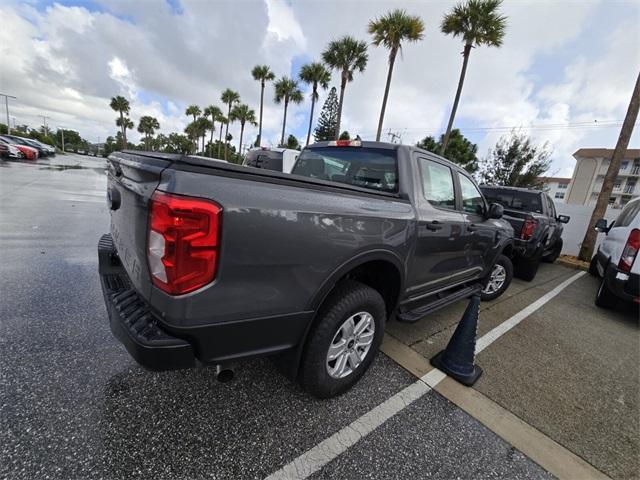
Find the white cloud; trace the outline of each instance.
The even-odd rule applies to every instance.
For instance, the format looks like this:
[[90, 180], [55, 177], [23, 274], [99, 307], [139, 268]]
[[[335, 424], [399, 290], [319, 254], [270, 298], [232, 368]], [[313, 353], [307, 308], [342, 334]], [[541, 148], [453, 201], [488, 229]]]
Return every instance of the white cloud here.
[[[163, 132], [182, 131], [187, 122], [183, 109], [192, 102], [202, 106], [220, 104], [220, 92], [231, 87], [258, 113], [260, 89], [249, 73], [254, 64], [268, 63], [278, 76], [290, 74], [295, 56], [317, 60], [329, 40], [347, 34], [369, 41], [367, 21], [397, 6], [422, 17], [426, 25], [424, 42], [404, 46], [403, 56], [396, 64], [384, 127], [402, 133], [404, 142], [413, 142], [429, 134], [440, 134], [448, 116], [461, 65], [461, 41], [439, 33], [440, 19], [454, 2], [306, 1], [269, 0], [204, 2], [197, 0], [183, 0], [181, 14], [174, 13], [165, 2], [129, 2], [101, 0], [101, 12], [54, 4], [40, 11], [22, 3], [1, 4], [0, 53], [4, 61], [0, 75], [0, 90], [18, 96], [11, 106], [18, 123], [40, 124], [39, 114], [51, 116], [51, 124], [77, 129], [91, 141], [115, 134], [115, 114], [109, 107], [109, 97], [122, 93], [131, 99], [131, 118], [136, 122], [141, 115], [157, 116]], [[519, 126], [622, 119], [640, 63], [637, 46], [640, 38], [632, 15], [622, 15], [604, 30], [587, 31], [598, 23], [597, 13], [608, 6], [597, 2], [529, 1], [505, 2], [503, 8], [509, 23], [503, 48], [474, 48], [455, 125], [476, 127]], [[387, 68], [387, 50], [370, 46], [368, 69], [347, 86], [343, 128], [371, 139], [375, 134]], [[554, 149], [554, 169], [566, 174], [573, 165], [571, 153], [580, 146], [613, 146], [616, 129], [594, 129], [530, 130], [539, 142], [550, 141]], [[279, 142], [283, 107], [273, 103], [273, 89], [270, 84], [265, 91], [264, 132], [266, 144]], [[296, 130], [303, 141], [309, 102], [307, 98], [301, 105], [290, 105], [287, 131]], [[589, 34], [601, 37], [603, 45], [593, 51], [574, 44]], [[501, 132], [490, 131], [478, 138], [481, 153], [494, 143]], [[568, 48], [578, 51], [563, 65], [558, 62]], [[614, 8], [632, 10], [637, 13], [637, 6], [616, 3]], [[254, 139], [258, 129], [246, 128], [246, 141]], [[317, 117], [327, 93], [322, 91], [316, 110]], [[232, 126], [231, 133], [238, 138], [239, 126]]]

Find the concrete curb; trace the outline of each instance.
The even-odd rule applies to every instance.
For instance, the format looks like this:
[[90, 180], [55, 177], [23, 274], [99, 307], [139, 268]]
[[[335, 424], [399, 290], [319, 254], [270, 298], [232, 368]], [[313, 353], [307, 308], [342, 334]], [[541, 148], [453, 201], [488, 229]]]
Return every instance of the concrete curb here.
[[589, 271], [589, 265], [588, 263], [571, 256], [560, 256], [555, 262], [559, 264], [571, 268], [585, 271]]

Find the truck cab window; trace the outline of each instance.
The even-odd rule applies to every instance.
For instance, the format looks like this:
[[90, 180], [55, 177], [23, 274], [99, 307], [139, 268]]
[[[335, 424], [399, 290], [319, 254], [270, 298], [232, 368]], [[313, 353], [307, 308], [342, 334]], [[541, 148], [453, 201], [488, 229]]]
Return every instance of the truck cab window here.
[[438, 207], [454, 209], [455, 203], [454, 186], [452, 172], [450, 168], [440, 164], [421, 158], [420, 161], [420, 166], [423, 188], [423, 192], [426, 199], [431, 204]]
[[468, 213], [483, 215], [485, 214], [485, 202], [483, 197], [479, 190], [469, 178], [460, 174], [459, 177], [461, 189], [462, 197], [463, 210]]

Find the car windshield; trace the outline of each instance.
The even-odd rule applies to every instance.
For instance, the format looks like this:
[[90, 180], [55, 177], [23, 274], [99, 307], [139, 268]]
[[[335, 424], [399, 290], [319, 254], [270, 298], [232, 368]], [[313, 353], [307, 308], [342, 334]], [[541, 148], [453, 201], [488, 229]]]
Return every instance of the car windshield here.
[[324, 180], [332, 181], [379, 191], [395, 193], [398, 189], [397, 159], [395, 150], [375, 148], [357, 147], [318, 147], [305, 149], [300, 155], [292, 173], [297, 175]]
[[541, 195], [536, 192], [531, 192], [507, 189], [481, 187], [482, 192], [490, 203], [497, 203], [501, 205], [505, 208], [516, 210], [529, 212], [542, 213]]

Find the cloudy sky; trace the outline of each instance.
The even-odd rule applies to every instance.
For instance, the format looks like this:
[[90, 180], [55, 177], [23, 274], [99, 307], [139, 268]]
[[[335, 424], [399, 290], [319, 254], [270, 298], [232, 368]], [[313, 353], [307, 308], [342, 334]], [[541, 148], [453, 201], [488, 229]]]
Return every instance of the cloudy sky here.
[[[19, 97], [10, 101], [10, 113], [17, 124], [42, 125], [41, 115], [49, 116], [48, 125], [75, 129], [93, 143], [115, 133], [115, 114], [109, 107], [109, 98], [120, 93], [131, 100], [131, 117], [136, 123], [141, 115], [152, 115], [159, 119], [162, 132], [182, 131], [189, 120], [183, 113], [187, 104], [220, 105], [220, 92], [228, 87], [239, 92], [243, 101], [258, 110], [259, 86], [249, 74], [254, 64], [269, 64], [277, 75], [297, 75], [302, 64], [318, 59], [329, 41], [347, 33], [370, 42], [366, 29], [367, 21], [397, 6], [423, 18], [426, 28], [424, 41], [404, 47], [403, 58], [396, 64], [384, 130], [400, 134], [404, 143], [412, 143], [427, 135], [440, 135], [446, 124], [461, 65], [461, 42], [438, 31], [441, 18], [454, 4], [448, 1], [416, 1], [208, 0], [162, 0], [22, 1], [0, 0], [0, 92]], [[503, 48], [474, 48], [455, 125], [480, 146], [481, 157], [498, 138], [515, 126], [527, 130], [541, 143], [548, 141], [554, 152], [552, 174], [570, 176], [574, 163], [571, 154], [580, 147], [614, 147], [640, 65], [640, 0], [593, 0], [505, 0], [502, 10], [509, 20]], [[387, 51], [370, 45], [368, 69], [347, 86], [343, 116], [345, 129], [366, 139], [374, 138], [387, 69]], [[272, 102], [273, 90], [267, 87], [265, 109], [265, 144], [278, 143], [283, 109]], [[288, 130], [304, 140], [310, 103], [306, 102], [289, 110]], [[640, 134], [635, 133], [630, 146], [640, 148]], [[245, 138], [254, 139], [258, 129], [248, 128]], [[1, 105], [0, 121], [5, 122], [5, 109]], [[238, 128], [230, 128], [237, 140]]]

